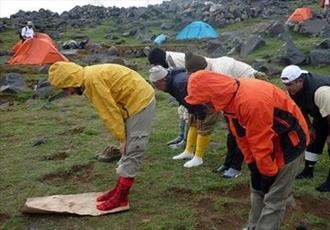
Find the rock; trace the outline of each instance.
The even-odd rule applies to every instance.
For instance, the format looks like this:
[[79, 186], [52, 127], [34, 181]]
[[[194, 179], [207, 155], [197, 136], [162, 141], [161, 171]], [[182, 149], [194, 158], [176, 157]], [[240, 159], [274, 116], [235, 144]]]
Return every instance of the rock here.
[[278, 21], [277, 21], [273, 23], [272, 23], [268, 29], [266, 29], [266, 33], [272, 36], [278, 36], [278, 35], [283, 33], [284, 31], [285, 33], [285, 28], [283, 24], [284, 23], [282, 23]]
[[111, 46], [107, 51], [107, 54], [111, 56], [118, 56], [119, 54], [118, 50], [115, 46]]
[[330, 49], [330, 38], [326, 38], [328, 39], [323, 39], [318, 45], [317, 47], [323, 49]]
[[314, 49], [316, 50], [312, 50], [309, 55], [310, 59], [310, 63], [313, 65], [326, 64], [330, 64], [330, 49]]
[[41, 137], [39, 138], [33, 142], [32, 146], [36, 146], [41, 145], [46, 143], [46, 139], [43, 137]]
[[314, 20], [309, 20], [304, 22], [300, 25], [299, 32], [304, 34], [311, 35], [315, 35], [320, 34], [324, 27], [328, 24], [325, 20], [317, 19], [312, 19]]
[[17, 73], [8, 73], [6, 74], [0, 78], [0, 92], [5, 92], [11, 94], [16, 94], [21, 92], [28, 91], [28, 88], [26, 83], [22, 75]]
[[325, 26], [322, 30], [320, 34], [321, 38], [330, 38], [330, 22], [329, 24]]
[[242, 44], [240, 52], [240, 54], [243, 58], [252, 52], [256, 49], [265, 45], [265, 42], [260, 35], [254, 35], [256, 36], [252, 36], [246, 43]]
[[292, 41], [288, 41], [290, 42], [286, 42], [284, 46], [282, 48], [282, 54], [281, 58], [285, 63], [290, 64], [298, 65], [303, 63], [306, 61], [306, 57], [304, 53], [298, 49]]

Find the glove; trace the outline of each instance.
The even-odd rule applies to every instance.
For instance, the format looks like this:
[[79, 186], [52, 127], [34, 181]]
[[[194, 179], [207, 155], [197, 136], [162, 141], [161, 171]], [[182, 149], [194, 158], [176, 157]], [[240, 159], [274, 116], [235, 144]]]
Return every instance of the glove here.
[[248, 166], [250, 170], [251, 182], [251, 184], [252, 188], [258, 191], [259, 191], [263, 190], [261, 188], [261, 182], [260, 184], [261, 179], [261, 175], [256, 165], [256, 162], [249, 164]]
[[263, 175], [262, 174], [260, 183], [261, 189], [262, 190], [264, 194], [268, 193], [270, 188], [275, 181], [276, 180], [276, 176], [265, 176]]

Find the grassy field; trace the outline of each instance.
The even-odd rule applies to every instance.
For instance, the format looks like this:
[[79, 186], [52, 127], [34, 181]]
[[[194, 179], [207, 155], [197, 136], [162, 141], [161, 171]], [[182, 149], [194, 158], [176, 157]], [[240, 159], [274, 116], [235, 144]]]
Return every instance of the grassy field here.
[[[148, 152], [141, 170], [131, 194], [131, 210], [125, 213], [98, 217], [82, 217], [63, 215], [28, 215], [20, 213], [20, 208], [24, 203], [26, 198], [56, 194], [69, 194], [107, 190], [116, 180], [115, 163], [104, 163], [94, 160], [95, 152], [102, 150], [111, 143], [115, 143], [88, 102], [86, 98], [77, 96], [56, 101], [47, 109], [42, 109], [44, 101], [35, 101], [9, 106], [2, 106], [0, 113], [1, 130], [0, 143], [2, 151], [0, 156], [1, 180], [0, 219], [3, 229], [194, 229], [236, 229], [243, 226], [248, 217], [249, 201], [248, 172], [244, 166], [243, 175], [235, 180], [227, 180], [211, 171], [224, 159], [225, 149], [225, 131], [220, 124], [213, 136], [203, 167], [184, 169], [182, 161], [172, 161], [171, 157], [180, 152], [168, 149], [164, 143], [176, 134], [176, 108], [168, 106], [166, 96], [162, 94], [158, 98], [157, 110], [153, 125], [153, 131]], [[299, 222], [303, 222], [315, 229], [329, 229], [329, 195], [319, 193], [313, 190], [326, 177], [327, 161], [325, 153], [316, 170], [316, 178], [312, 181], [296, 181], [295, 186], [296, 205], [288, 212], [284, 229], [290, 229]], [[34, 142], [39, 139], [45, 140], [45, 144], [33, 146]]]
[[[116, 142], [111, 136], [86, 98], [77, 96], [57, 100], [45, 107], [45, 100], [27, 100], [33, 92], [12, 96], [0, 94], [0, 229], [52, 230], [59, 229], [100, 229], [123, 230], [129, 229], [154, 230], [214, 229], [235, 230], [246, 224], [249, 210], [249, 174], [245, 165], [241, 176], [234, 180], [225, 179], [211, 171], [218, 165], [223, 162], [226, 151], [225, 145], [226, 135], [225, 124], [220, 120], [214, 133], [202, 167], [190, 169], [183, 168], [184, 161], [174, 161], [170, 158], [184, 150], [170, 150], [165, 143], [176, 135], [178, 120], [175, 107], [169, 105], [167, 97], [164, 93], [157, 93], [157, 110], [155, 115], [149, 149], [130, 196], [132, 210], [123, 213], [96, 217], [80, 217], [72, 215], [29, 215], [21, 213], [20, 209], [27, 198], [57, 194], [68, 194], [103, 191], [114, 185], [117, 176], [115, 172], [116, 163], [105, 163], [95, 160], [95, 153]], [[295, 229], [298, 224], [303, 223], [310, 229], [321, 230], [330, 229], [330, 194], [316, 192], [314, 188], [324, 181], [329, 167], [329, 158], [325, 152], [317, 165], [314, 180], [295, 181], [294, 188], [295, 201], [288, 208], [282, 229], [287, 230]], [[48, 77], [38, 72], [39, 66], [12, 66], [4, 64], [7, 57], [0, 57], [0, 75], [9, 72], [17, 72], [23, 74], [30, 83]], [[246, 58], [247, 62], [267, 56], [278, 55], [281, 44], [276, 38], [266, 38], [266, 47], [257, 50]], [[111, 26], [115, 26], [111, 20], [97, 27], [81, 32], [96, 42], [107, 43], [103, 35]], [[318, 38], [310, 38], [293, 34], [295, 41], [306, 52], [318, 42]], [[15, 43], [16, 36], [12, 30], [0, 33], [2, 42], [1, 49], [8, 48]], [[127, 59], [132, 63], [137, 63], [139, 67], [138, 72], [147, 77], [148, 64], [146, 58]], [[228, 26], [223, 30], [230, 32], [249, 26], [254, 26], [265, 21], [253, 20], [240, 24]], [[309, 70], [329, 75], [330, 66], [304, 66]], [[66, 32], [63, 39], [70, 39], [77, 31]], [[137, 44], [136, 40], [128, 38], [127, 45]], [[272, 82], [282, 87], [276, 75]], [[38, 140], [43, 140], [44, 144], [33, 146]], [[157, 28], [150, 28], [151, 32], [158, 33]]]

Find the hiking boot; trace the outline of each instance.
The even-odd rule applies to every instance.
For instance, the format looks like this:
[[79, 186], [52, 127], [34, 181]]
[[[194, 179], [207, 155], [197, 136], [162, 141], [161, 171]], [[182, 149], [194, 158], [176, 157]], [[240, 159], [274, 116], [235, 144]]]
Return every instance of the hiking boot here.
[[109, 146], [105, 148], [105, 149], [102, 153], [98, 153], [96, 156], [96, 159], [103, 162], [110, 162], [119, 160], [121, 157], [122, 156], [119, 149], [115, 146]]
[[219, 166], [211, 171], [214, 171], [212, 172], [218, 173], [222, 173], [226, 171], [227, 169], [228, 171], [228, 167], [224, 165], [221, 165]]
[[307, 167], [309, 166], [305, 167], [301, 173], [296, 176], [296, 179], [309, 179], [313, 178], [313, 174], [314, 168], [312, 167]]
[[120, 177], [118, 186], [114, 193], [109, 199], [102, 203], [97, 205], [96, 206], [97, 209], [103, 211], [111, 211], [115, 212], [124, 211], [129, 209], [129, 204], [128, 197], [129, 191], [134, 182], [134, 178], [128, 178]]
[[240, 171], [233, 168], [230, 168], [224, 172], [223, 177], [225, 178], [232, 179], [236, 178], [241, 175], [241, 172]]
[[195, 155], [193, 158], [185, 163], [184, 166], [186, 168], [196, 167], [202, 164], [203, 164], [203, 159]]
[[168, 145], [176, 144], [183, 141], [183, 137], [181, 136], [179, 136], [174, 139], [166, 143]]
[[330, 192], [330, 169], [328, 175], [328, 176], [325, 182], [320, 185], [316, 188], [317, 191], [322, 192]]
[[186, 142], [184, 141], [186, 140], [182, 140], [182, 141], [177, 143], [171, 144], [170, 143], [169, 148], [173, 149], [177, 149], [183, 147], [185, 147]]
[[192, 159], [194, 156], [195, 155], [191, 153], [185, 150], [185, 151], [180, 154], [173, 157], [172, 159], [176, 160], [187, 159]]

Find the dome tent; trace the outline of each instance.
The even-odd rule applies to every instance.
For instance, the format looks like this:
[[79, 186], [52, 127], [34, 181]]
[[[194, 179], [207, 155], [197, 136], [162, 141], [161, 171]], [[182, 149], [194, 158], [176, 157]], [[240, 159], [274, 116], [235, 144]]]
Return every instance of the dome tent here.
[[195, 21], [191, 23], [190, 23], [179, 32], [176, 37], [177, 40], [194, 39], [213, 38], [218, 38], [219, 36], [219, 34], [213, 27], [206, 23], [201, 21]]
[[290, 16], [287, 21], [290, 22], [296, 23], [308, 20], [311, 18], [312, 18], [312, 11], [311, 9], [306, 7], [307, 8], [299, 8], [295, 9], [295, 10]]
[[38, 33], [36, 37], [28, 39], [23, 42], [19, 41], [12, 49], [14, 55], [9, 59], [9, 64], [50, 64], [54, 63], [58, 61], [69, 61], [66, 57], [59, 52], [55, 46], [55, 44], [50, 37], [46, 34], [42, 33]]

